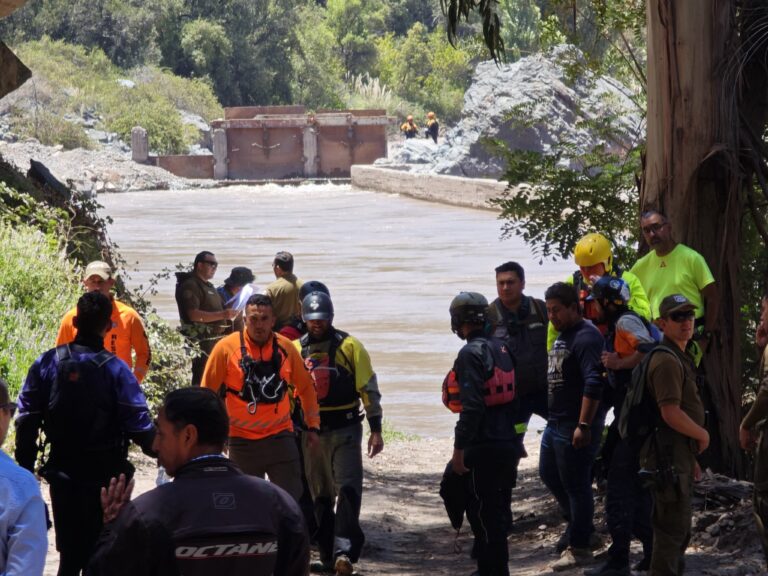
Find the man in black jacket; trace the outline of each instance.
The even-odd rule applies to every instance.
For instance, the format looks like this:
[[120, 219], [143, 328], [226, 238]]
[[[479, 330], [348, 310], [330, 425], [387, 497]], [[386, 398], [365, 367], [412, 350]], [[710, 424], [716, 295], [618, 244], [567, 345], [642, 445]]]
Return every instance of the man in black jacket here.
[[[467, 475], [468, 489], [467, 515], [474, 534], [479, 576], [509, 576], [507, 539], [508, 505], [506, 496], [513, 485], [520, 454], [514, 426], [516, 406], [514, 399], [514, 362], [505, 345], [497, 339], [486, 337], [483, 332], [488, 306], [487, 300], [479, 293], [463, 292], [452, 300], [450, 308], [452, 330], [466, 343], [460, 351], [450, 374], [448, 388], [449, 396], [454, 396], [457, 387], [460, 404], [460, 416], [456, 425], [452, 469], [458, 475]], [[456, 397], [447, 399], [455, 408]]]
[[229, 420], [223, 403], [217, 394], [209, 389], [193, 387], [176, 390], [167, 395], [158, 417], [158, 432], [154, 445], [160, 463], [175, 480], [150, 491], [129, 502], [131, 485], [113, 478], [109, 488], [102, 491], [105, 527], [88, 571], [89, 576], [107, 575], [112, 576], [173, 575], [198, 576], [217, 574], [232, 576], [306, 576], [309, 565], [309, 542], [302, 514], [293, 498], [277, 486], [259, 478], [245, 474], [233, 463], [221, 454], [229, 433]]

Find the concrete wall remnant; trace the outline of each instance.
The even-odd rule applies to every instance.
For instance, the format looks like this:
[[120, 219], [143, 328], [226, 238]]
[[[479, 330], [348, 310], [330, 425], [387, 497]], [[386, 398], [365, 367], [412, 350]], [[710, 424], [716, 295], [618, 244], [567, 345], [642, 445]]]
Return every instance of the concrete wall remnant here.
[[352, 164], [370, 164], [387, 155], [387, 126], [395, 122], [383, 110], [366, 110], [320, 111], [314, 114], [307, 114], [304, 106], [277, 106], [273, 107], [248, 107], [226, 108], [224, 119], [211, 121], [213, 157], [212, 161], [205, 156], [197, 156], [198, 160], [162, 162], [158, 156], [157, 164], [170, 166], [174, 174], [195, 179], [197, 173], [206, 173], [210, 164], [214, 179], [261, 180], [322, 177], [327, 178], [349, 177]]

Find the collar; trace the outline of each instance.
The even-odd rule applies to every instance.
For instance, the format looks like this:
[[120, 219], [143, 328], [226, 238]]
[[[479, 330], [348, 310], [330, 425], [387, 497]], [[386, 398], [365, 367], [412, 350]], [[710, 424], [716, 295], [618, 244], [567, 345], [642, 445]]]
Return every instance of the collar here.
[[73, 343], [79, 345], [87, 347], [97, 352], [104, 349], [104, 340], [101, 336], [92, 334], [84, 333], [78, 331]]

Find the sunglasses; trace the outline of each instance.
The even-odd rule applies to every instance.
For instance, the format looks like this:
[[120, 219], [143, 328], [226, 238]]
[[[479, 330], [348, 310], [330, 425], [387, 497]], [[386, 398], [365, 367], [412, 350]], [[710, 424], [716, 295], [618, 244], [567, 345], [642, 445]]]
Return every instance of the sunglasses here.
[[0, 404], [0, 409], [4, 409], [8, 410], [12, 418], [14, 416], [16, 412], [18, 407], [17, 403], [13, 402], [7, 402], [9, 403]]
[[688, 320], [693, 320], [695, 317], [695, 312], [691, 310], [687, 311], [683, 311], [673, 312], [669, 314], [669, 319], [674, 322], [679, 323]]
[[646, 234], [657, 233], [665, 226], [669, 223], [664, 221], [663, 223], [655, 223], [641, 228], [642, 232]]

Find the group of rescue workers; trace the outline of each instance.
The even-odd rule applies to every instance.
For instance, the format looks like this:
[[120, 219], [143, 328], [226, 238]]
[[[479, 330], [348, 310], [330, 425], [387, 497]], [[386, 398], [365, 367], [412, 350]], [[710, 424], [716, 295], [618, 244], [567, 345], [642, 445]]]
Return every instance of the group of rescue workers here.
[[[62, 321], [56, 347], [41, 355], [30, 369], [17, 402], [10, 401], [6, 384], [0, 381], [0, 440], [16, 410], [16, 462], [0, 453], [0, 484], [10, 478], [6, 510], [0, 512], [0, 573], [41, 574], [45, 563], [47, 518], [35, 472], [49, 483], [60, 575], [222, 574], [301, 575], [310, 572], [351, 576], [365, 540], [361, 527], [363, 418], [369, 423], [368, 457], [383, 450], [381, 397], [368, 353], [358, 339], [336, 328], [330, 291], [324, 283], [296, 278], [292, 254], [278, 251], [272, 264], [276, 280], [261, 293], [254, 293], [252, 270], [237, 266], [218, 289], [211, 282], [219, 265], [214, 253], [203, 251], [196, 255], [191, 271], [177, 274], [176, 294], [182, 330], [194, 352], [191, 386], [168, 393], [153, 423], [141, 385], [150, 362], [150, 348], [138, 313], [114, 297], [115, 272], [107, 262], [91, 262], [82, 281], [87, 291]], [[596, 545], [592, 485], [597, 452], [607, 464], [606, 518], [612, 540], [603, 564], [585, 573], [603, 576], [630, 574], [630, 541], [634, 535], [642, 542], [643, 556], [634, 568], [656, 575], [682, 574], [691, 528], [691, 484], [700, 472], [697, 458], [710, 443], [700, 390], [707, 380], [699, 362], [718, 332], [718, 290], [703, 256], [672, 238], [671, 224], [662, 213], [651, 211], [641, 214], [640, 225], [650, 251], [625, 273], [614, 263], [611, 243], [601, 234], [588, 234], [577, 243], [574, 256], [578, 271], [548, 288], [543, 301], [525, 294], [525, 270], [513, 261], [495, 268], [498, 297], [490, 304], [480, 293], [462, 292], [450, 303], [451, 330], [466, 341], [443, 384], [443, 402], [458, 415], [453, 453], [440, 486], [452, 524], [458, 529], [466, 513], [474, 536], [473, 556], [480, 576], [509, 575], [507, 536], [512, 524], [511, 504], [519, 460], [527, 456], [523, 441], [532, 413], [545, 419], [538, 472], [567, 520], [552, 568], [557, 572], [591, 563]], [[757, 400], [740, 427], [742, 448], [756, 450], [754, 515], [764, 545], [768, 510], [767, 458], [768, 372], [764, 352]], [[134, 469], [127, 457], [130, 440], [161, 465], [157, 488], [131, 500]], [[768, 342], [768, 295], [756, 340], [763, 350]], [[310, 564], [310, 538], [317, 543], [320, 559]], [[605, 414], [613, 406], [614, 418], [603, 441]]]
[[[434, 112], [428, 112], [424, 132], [426, 138], [431, 138], [436, 144], [439, 132], [439, 123]], [[417, 137], [419, 133], [419, 126], [416, 124], [412, 115], [408, 115], [405, 122], [400, 126], [400, 130], [404, 135], [406, 139], [412, 139]]]
[[[634, 535], [642, 544], [643, 556], [632, 569], [656, 575], [682, 575], [692, 520], [692, 484], [702, 471], [697, 460], [709, 445], [707, 414], [701, 397], [707, 385], [701, 360], [718, 334], [718, 288], [706, 262], [698, 252], [673, 240], [671, 222], [657, 210], [641, 214], [640, 227], [650, 251], [625, 273], [614, 262], [611, 244], [602, 234], [587, 234], [575, 245], [574, 260], [579, 269], [570, 277], [547, 288], [543, 301], [524, 294], [525, 272], [517, 262], [507, 262], [496, 268], [497, 299], [490, 303], [478, 292], [461, 292], [450, 304], [451, 328], [465, 343], [443, 385], [443, 404], [460, 415], [455, 428], [454, 451], [441, 482], [441, 495], [454, 528], [459, 529], [465, 512], [474, 534], [473, 556], [480, 576], [505, 576], [510, 573], [507, 537], [512, 524], [510, 506], [520, 458], [527, 457], [523, 439], [532, 413], [546, 420], [540, 448], [539, 476], [558, 503], [567, 527], [555, 546], [559, 557], [550, 567], [558, 572], [592, 564], [602, 539], [595, 533], [593, 483], [598, 453], [607, 472], [606, 518], [612, 544], [601, 556], [605, 561], [583, 573], [590, 576], [628, 576], [630, 572], [630, 543]], [[766, 294], [757, 338], [762, 357], [758, 398], [740, 426], [740, 443], [745, 450], [756, 449], [754, 479], [754, 517], [768, 559], [768, 435], [765, 428], [768, 415], [768, 298]], [[614, 419], [603, 436], [606, 415], [611, 407]]]

